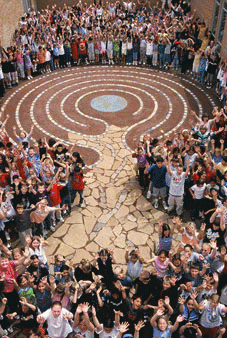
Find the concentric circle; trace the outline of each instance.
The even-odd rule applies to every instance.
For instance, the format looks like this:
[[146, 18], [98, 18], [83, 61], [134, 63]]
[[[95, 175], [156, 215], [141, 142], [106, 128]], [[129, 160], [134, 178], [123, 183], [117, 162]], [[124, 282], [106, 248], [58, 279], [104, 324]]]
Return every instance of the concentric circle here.
[[95, 97], [95, 98], [91, 100], [90, 104], [92, 108], [98, 111], [109, 113], [112, 113], [120, 111], [127, 107], [128, 103], [126, 99], [120, 96], [116, 95], [103, 95], [101, 96]]
[[[1, 109], [2, 115], [10, 114], [12, 123], [16, 125], [19, 130], [28, 132], [32, 123], [35, 123], [34, 138], [37, 139], [43, 136], [54, 137], [71, 145], [75, 145], [83, 155], [86, 162], [91, 165], [96, 165], [105, 157], [117, 156], [119, 149], [133, 150], [135, 146], [134, 137], [138, 138], [147, 131], [153, 137], [159, 137], [162, 131], [167, 136], [178, 132], [182, 127], [189, 127], [190, 111], [195, 110], [200, 116], [204, 112], [210, 113], [217, 102], [204, 88], [188, 78], [180, 77], [173, 74], [147, 69], [129, 67], [89, 66], [85, 68], [73, 68], [57, 71], [21, 84], [14, 90], [10, 91], [3, 101]], [[12, 129], [8, 127], [7, 131], [12, 140], [14, 140]]]

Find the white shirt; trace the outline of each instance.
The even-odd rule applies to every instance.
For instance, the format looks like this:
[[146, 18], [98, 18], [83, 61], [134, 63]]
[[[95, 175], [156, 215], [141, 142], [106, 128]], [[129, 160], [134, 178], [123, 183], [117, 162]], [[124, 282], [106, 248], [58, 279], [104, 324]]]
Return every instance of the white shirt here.
[[97, 334], [99, 334], [99, 338], [117, 338], [119, 333], [119, 327], [118, 329], [115, 325], [113, 328], [111, 332], [109, 333], [106, 332], [103, 327], [103, 324], [101, 324], [102, 328], [102, 330], [98, 332], [96, 331]]
[[61, 313], [57, 318], [54, 317], [50, 308], [39, 316], [38, 315], [38, 319], [40, 316], [47, 320], [48, 328], [47, 327], [48, 334], [50, 338], [66, 338], [68, 334], [72, 332], [72, 328], [69, 323], [67, 319], [66, 321], [63, 317], [64, 314], [70, 314], [70, 312], [64, 308], [62, 308]]
[[200, 187], [196, 185], [193, 185], [192, 188], [191, 188], [194, 193], [195, 199], [202, 199], [204, 197], [204, 193], [206, 188], [206, 184], [204, 182], [203, 186]]
[[92, 331], [87, 330], [84, 332], [82, 332], [78, 326], [75, 328], [74, 327], [74, 331], [76, 334], [80, 334], [83, 338], [94, 338], [94, 330]]

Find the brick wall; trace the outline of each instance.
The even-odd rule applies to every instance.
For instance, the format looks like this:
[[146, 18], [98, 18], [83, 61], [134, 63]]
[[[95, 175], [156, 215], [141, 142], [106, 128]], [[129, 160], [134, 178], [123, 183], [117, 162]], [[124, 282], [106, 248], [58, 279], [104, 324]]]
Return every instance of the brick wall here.
[[213, 15], [213, 11], [215, 0], [192, 0], [191, 2], [192, 10], [196, 9], [196, 16], [200, 17], [201, 19], [206, 21], [209, 27], [211, 26]]
[[4, 0], [0, 0], [1, 15], [0, 26], [0, 40], [2, 41], [3, 47], [7, 47], [11, 45], [12, 43], [12, 37], [17, 25], [20, 18], [23, 14], [24, 12], [22, 2], [22, 0], [9, 0], [11, 1]]

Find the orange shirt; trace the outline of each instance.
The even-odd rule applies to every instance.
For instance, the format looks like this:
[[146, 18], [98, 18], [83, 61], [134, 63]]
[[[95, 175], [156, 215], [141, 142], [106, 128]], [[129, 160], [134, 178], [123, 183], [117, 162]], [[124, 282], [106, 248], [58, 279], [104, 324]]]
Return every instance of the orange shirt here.
[[39, 61], [39, 63], [42, 63], [40, 64], [45, 63], [45, 54], [44, 50], [39, 50], [37, 53], [37, 57]]

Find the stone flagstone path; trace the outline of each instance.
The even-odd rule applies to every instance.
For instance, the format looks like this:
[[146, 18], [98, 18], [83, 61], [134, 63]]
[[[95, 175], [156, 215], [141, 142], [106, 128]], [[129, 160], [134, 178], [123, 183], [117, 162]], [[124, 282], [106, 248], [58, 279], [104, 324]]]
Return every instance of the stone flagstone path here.
[[[69, 141], [78, 142], [87, 146], [95, 146], [102, 156], [98, 164], [85, 175], [86, 187], [84, 191], [85, 201], [85, 206], [83, 209], [76, 206], [77, 199], [70, 217], [66, 219], [64, 224], [53, 233], [48, 240], [49, 246], [46, 250], [48, 257], [52, 256], [56, 254], [62, 254], [75, 263], [79, 263], [82, 258], [92, 260], [94, 254], [101, 248], [113, 249], [118, 264], [125, 264], [125, 247], [128, 245], [132, 247], [138, 247], [142, 255], [145, 259], [149, 259], [157, 247], [158, 243], [158, 220], [162, 219], [171, 223], [171, 221], [164, 212], [154, 209], [149, 201], [142, 195], [142, 191], [135, 176], [134, 165], [134, 160], [131, 155], [131, 152], [124, 141], [124, 132], [126, 128], [117, 127], [112, 125], [106, 134], [102, 136], [97, 140], [87, 140], [82, 136], [73, 134], [69, 134]], [[179, 233], [174, 233], [174, 248], [179, 244]]]

